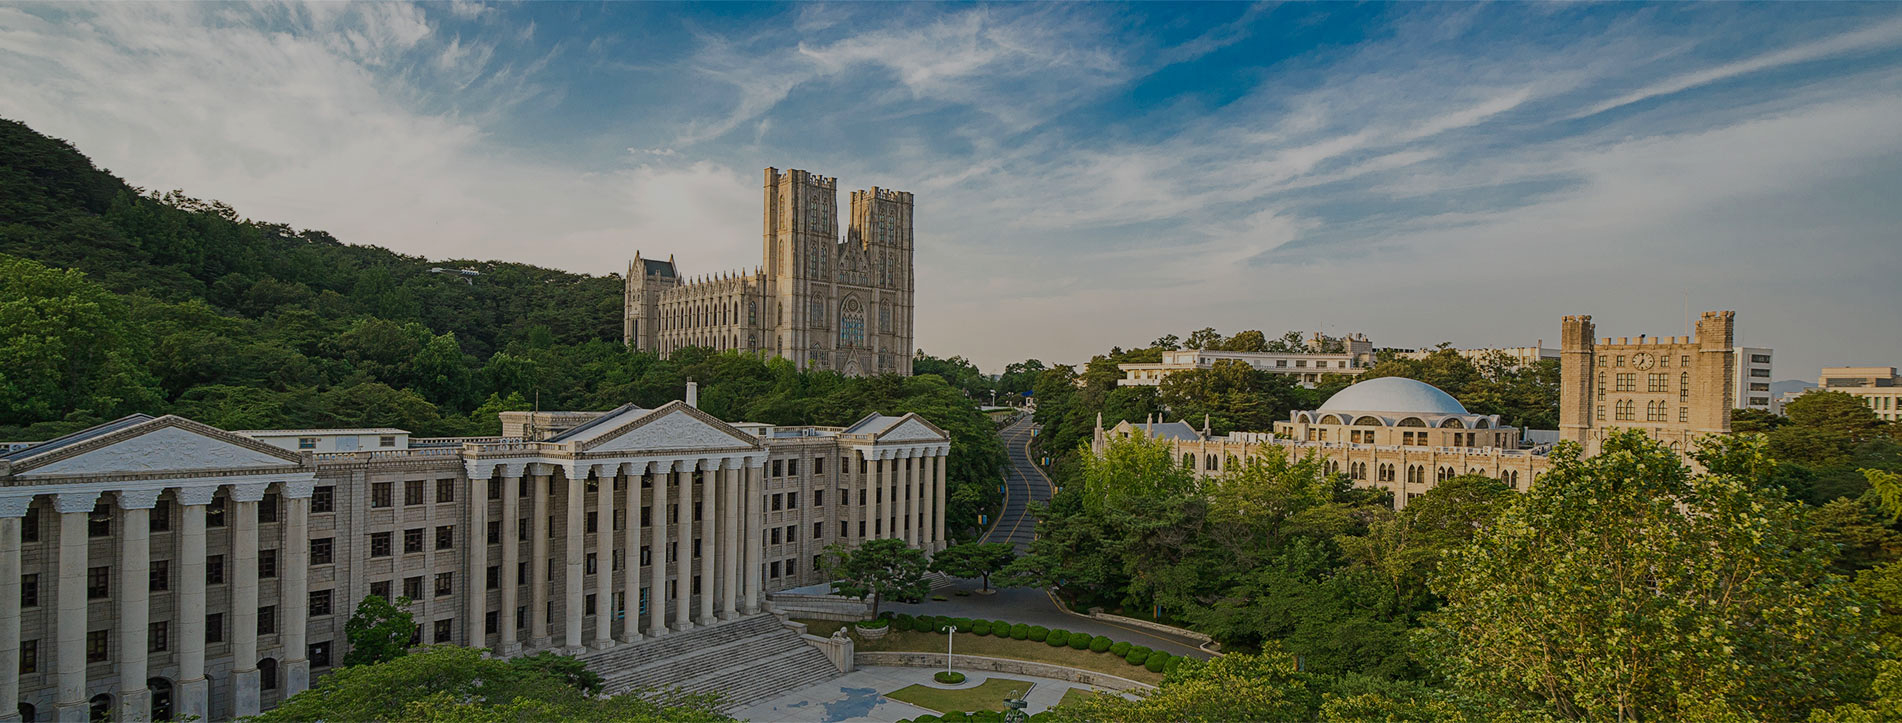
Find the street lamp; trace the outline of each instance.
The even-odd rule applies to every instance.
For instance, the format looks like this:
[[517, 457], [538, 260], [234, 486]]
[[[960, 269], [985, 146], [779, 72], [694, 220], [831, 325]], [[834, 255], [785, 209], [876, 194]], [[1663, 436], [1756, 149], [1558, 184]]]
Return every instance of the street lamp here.
[[1007, 707], [1007, 711], [1005, 711], [1004, 720], [1008, 723], [1020, 723], [1027, 720], [1026, 710], [1027, 708], [1027, 700], [1020, 698], [1008, 698], [1004, 701]]
[[947, 625], [947, 678], [952, 672], [952, 653], [954, 642], [954, 638], [957, 628], [953, 625]]

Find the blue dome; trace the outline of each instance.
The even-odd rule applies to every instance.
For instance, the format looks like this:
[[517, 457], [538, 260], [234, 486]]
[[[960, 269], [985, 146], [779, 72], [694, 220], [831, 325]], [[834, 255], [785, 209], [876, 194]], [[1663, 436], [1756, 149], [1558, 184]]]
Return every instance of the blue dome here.
[[1416, 380], [1400, 377], [1382, 377], [1353, 384], [1330, 397], [1317, 411], [1389, 412], [1441, 415], [1464, 415], [1469, 413], [1458, 400], [1433, 386]]

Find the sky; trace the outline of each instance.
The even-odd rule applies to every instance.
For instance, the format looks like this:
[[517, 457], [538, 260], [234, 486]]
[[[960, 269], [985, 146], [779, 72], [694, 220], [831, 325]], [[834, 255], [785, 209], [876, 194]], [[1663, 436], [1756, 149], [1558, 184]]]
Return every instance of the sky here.
[[1739, 345], [1774, 347], [1777, 379], [1813, 379], [1822, 365], [1902, 365], [1902, 5], [1888, 3], [1614, 4], [739, 4], [590, 3], [0, 4], [0, 114], [67, 141], [134, 185], [226, 201], [245, 215], [434, 259], [495, 258], [594, 274], [620, 273], [634, 254], [676, 257], [688, 275], [758, 266], [761, 168], [797, 168], [838, 177], [841, 189], [890, 187], [915, 193], [918, 346], [936, 356], [964, 355], [989, 372], [1026, 357], [1061, 363], [1199, 328], [1363, 332], [1379, 347], [1555, 345], [1562, 314], [1592, 314], [1601, 336], [1678, 335], [1701, 309], [1736, 309]]

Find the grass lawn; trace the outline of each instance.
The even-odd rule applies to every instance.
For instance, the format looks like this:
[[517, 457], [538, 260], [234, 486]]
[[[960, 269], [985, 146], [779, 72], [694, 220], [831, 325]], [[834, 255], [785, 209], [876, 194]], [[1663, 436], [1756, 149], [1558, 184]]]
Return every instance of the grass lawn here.
[[[1047, 663], [1106, 673], [1153, 685], [1161, 682], [1162, 674], [1149, 672], [1145, 667], [1129, 665], [1123, 659], [1109, 654], [1074, 649], [1067, 646], [1051, 647], [1045, 643], [961, 633], [956, 635], [954, 653], [961, 654], [1005, 658]], [[944, 634], [894, 630], [877, 640], [856, 639], [856, 650], [872, 652], [895, 651], [944, 653], [947, 639]], [[808, 625], [808, 633], [826, 638], [844, 624], [837, 621], [799, 620]]]
[[1080, 703], [1106, 694], [1079, 688], [1072, 688], [1066, 691], [1059, 703], [1059, 707]]
[[1008, 698], [1020, 698], [1030, 690], [1033, 684], [1027, 681], [1002, 678], [991, 678], [972, 688], [949, 690], [920, 685], [913, 685], [885, 694], [886, 697], [915, 705], [941, 713], [953, 712], [1004, 711], [1004, 700]]

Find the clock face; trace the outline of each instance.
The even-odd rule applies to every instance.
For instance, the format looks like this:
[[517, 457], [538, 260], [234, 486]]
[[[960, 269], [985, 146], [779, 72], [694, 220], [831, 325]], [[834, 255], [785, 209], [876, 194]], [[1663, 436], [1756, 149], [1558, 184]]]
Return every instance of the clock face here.
[[1651, 368], [1654, 362], [1654, 357], [1647, 353], [1641, 352], [1633, 356], [1633, 365], [1637, 368], [1642, 370]]

